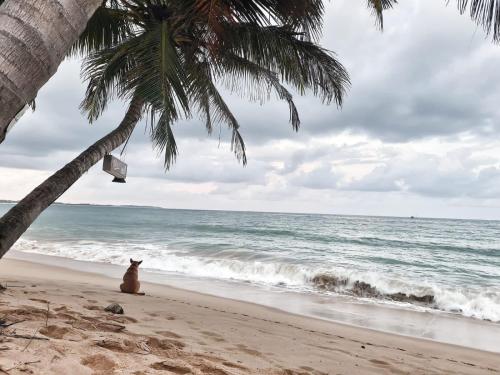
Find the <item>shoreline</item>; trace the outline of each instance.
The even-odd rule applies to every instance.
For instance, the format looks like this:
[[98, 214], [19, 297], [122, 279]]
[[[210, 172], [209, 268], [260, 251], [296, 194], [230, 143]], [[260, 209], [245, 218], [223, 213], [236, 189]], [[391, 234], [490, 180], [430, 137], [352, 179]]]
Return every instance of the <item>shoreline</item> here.
[[[200, 373], [213, 374], [289, 374], [384, 373], [388, 372], [405, 373], [494, 373], [498, 371], [498, 354], [434, 341], [403, 336], [292, 314], [260, 305], [208, 295], [158, 284], [144, 282], [141, 289], [147, 293], [145, 297], [125, 295], [117, 291], [119, 283], [117, 279], [96, 274], [12, 259], [1, 259], [0, 264], [0, 282], [13, 286], [0, 294], [0, 308], [5, 316], [6, 307], [18, 315], [21, 307], [34, 310], [29, 318], [41, 320], [42, 326], [45, 318], [41, 312], [50, 304], [52, 309], [65, 312], [50, 318], [50, 325], [55, 332], [44, 332], [60, 337], [50, 341], [50, 345], [67, 345], [69, 351], [77, 353], [57, 361], [70, 360], [79, 369], [89, 356], [105, 356], [108, 363], [114, 363], [114, 371], [129, 370], [130, 366], [146, 366], [151, 374], [157, 373], [153, 365], [160, 368], [158, 358], [166, 357], [194, 373], [209, 362], [212, 369]], [[101, 310], [113, 299], [124, 306], [126, 331], [119, 334], [146, 337], [149, 347], [166, 328], [179, 343], [175, 355], [162, 349], [141, 358], [138, 364], [135, 351], [126, 354], [126, 339], [115, 333], [104, 332], [105, 337], [112, 336], [120, 345], [111, 347], [91, 345], [75, 340], [74, 336], [88, 337], [93, 335], [92, 344], [104, 333], [83, 331], [68, 325], [68, 316], [79, 314], [79, 320], [108, 318]], [[0, 366], [7, 367], [14, 362], [46, 352], [44, 341], [32, 343], [28, 351], [16, 353], [15, 346], [22, 347], [26, 342], [6, 344], [14, 347], [9, 351], [2, 351]], [[41, 358], [37, 373], [58, 373], [54, 364]], [[40, 325], [40, 321], [30, 321], [18, 325], [19, 332], [26, 325], [28, 330]], [[193, 353], [207, 357], [201, 366], [193, 357]]]
[[[265, 289], [253, 284], [214, 279], [204, 279], [182, 275], [159, 273], [141, 268], [140, 278], [143, 284], [153, 284], [202, 294], [268, 308], [288, 314], [324, 321], [401, 336], [426, 340], [480, 350], [500, 353], [500, 324], [436, 310], [427, 310], [419, 311], [412, 307], [382, 304], [372, 301], [353, 300], [342, 296], [325, 296], [288, 291]], [[14, 250], [8, 253], [8, 258], [20, 260], [38, 264], [58, 267], [79, 272], [110, 276], [119, 281], [124, 271], [124, 267], [112, 264], [82, 261], [68, 258]]]

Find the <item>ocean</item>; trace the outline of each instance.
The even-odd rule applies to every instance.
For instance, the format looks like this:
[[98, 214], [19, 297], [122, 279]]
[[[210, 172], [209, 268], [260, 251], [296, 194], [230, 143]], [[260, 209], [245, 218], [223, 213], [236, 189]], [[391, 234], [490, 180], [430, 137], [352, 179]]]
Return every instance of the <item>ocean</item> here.
[[[320, 296], [324, 299], [346, 298], [357, 303], [394, 306], [422, 312], [440, 312], [494, 322], [500, 322], [500, 221], [488, 221], [411, 218], [347, 216], [305, 214], [179, 210], [145, 207], [74, 205], [57, 204], [48, 209], [14, 246], [15, 250], [83, 261], [127, 266], [130, 258], [143, 260], [142, 269], [151, 272], [166, 283], [171, 278], [187, 277], [208, 282], [226, 281], [235, 287], [239, 284], [277, 294], [287, 292]], [[1, 204], [0, 213], [5, 212], [11, 205]]]

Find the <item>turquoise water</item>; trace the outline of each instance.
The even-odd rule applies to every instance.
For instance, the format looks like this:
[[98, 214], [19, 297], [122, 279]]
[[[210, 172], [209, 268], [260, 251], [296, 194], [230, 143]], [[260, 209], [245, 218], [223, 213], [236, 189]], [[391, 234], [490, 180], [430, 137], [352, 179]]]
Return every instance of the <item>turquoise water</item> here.
[[[199, 278], [229, 280], [258, 288], [273, 286], [273, 290], [313, 293], [334, 298], [339, 295], [382, 304], [401, 305], [418, 310], [447, 312], [496, 322], [500, 322], [500, 221], [485, 221], [292, 214], [180, 210], [134, 207], [56, 205], [46, 211], [15, 246], [17, 250], [87, 261], [126, 265], [130, 257], [143, 260], [143, 268], [167, 275], [180, 275]], [[11, 205], [0, 205], [0, 212], [6, 211]], [[423, 301], [408, 296], [428, 297]]]

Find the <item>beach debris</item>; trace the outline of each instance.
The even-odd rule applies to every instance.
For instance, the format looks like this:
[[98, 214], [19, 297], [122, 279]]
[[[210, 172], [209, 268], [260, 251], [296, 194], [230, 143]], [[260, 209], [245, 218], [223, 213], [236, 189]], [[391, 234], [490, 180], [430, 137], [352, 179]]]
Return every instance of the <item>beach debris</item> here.
[[334, 290], [340, 286], [345, 287], [348, 282], [348, 278], [341, 278], [333, 275], [323, 274], [318, 274], [313, 277], [311, 281], [314, 285], [320, 289], [330, 290]]
[[7, 288], [7, 287], [1, 284], [0, 285], [0, 292], [2, 292], [6, 290]]
[[352, 293], [358, 296], [365, 297], [376, 297], [380, 296], [380, 294], [378, 290], [370, 284], [362, 281], [356, 281], [353, 286], [352, 289]]
[[123, 307], [116, 303], [114, 303], [108, 306], [104, 309], [105, 311], [110, 312], [114, 314], [124, 314], [124, 312]]
[[[16, 369], [22, 372], [24, 372], [31, 371], [26, 368], [26, 366], [33, 364], [36, 364], [41, 362], [41, 360], [37, 360], [33, 361], [30, 361], [17, 363], [15, 366], [7, 369], [2, 369], [4, 368], [0, 367], [0, 372], [3, 373], [10, 375], [10, 372], [8, 372]], [[32, 373], [34, 372], [29, 372]]]
[[413, 294], [407, 294], [402, 292], [392, 293], [384, 293], [380, 291], [374, 286], [361, 280], [357, 280], [352, 283], [349, 279], [350, 278], [342, 277], [326, 273], [318, 274], [311, 278], [310, 282], [319, 290], [344, 293], [349, 295], [353, 295], [358, 297], [371, 298], [389, 299], [393, 301], [420, 304], [433, 306], [435, 303], [435, 297], [431, 294], [427, 294], [420, 296]]
[[11, 326], [15, 324], [21, 323], [27, 320], [21, 320], [10, 323], [6, 323], [8, 322], [2, 318], [0, 320], [0, 329], [3, 329]]
[[48, 327], [48, 322], [50, 311], [50, 302], [47, 301], [47, 310], [46, 314], [45, 327]]
[[37, 333], [38, 333], [39, 329], [37, 328], [33, 333], [32, 337], [31, 338], [26, 345], [22, 350], [21, 352], [24, 352], [29, 346], [32, 342]]
[[35, 340], [48, 341], [49, 339], [50, 338], [37, 336], [32, 336], [17, 334], [15, 334], [1, 333], [2, 336], [13, 338], [18, 338], [31, 340]]

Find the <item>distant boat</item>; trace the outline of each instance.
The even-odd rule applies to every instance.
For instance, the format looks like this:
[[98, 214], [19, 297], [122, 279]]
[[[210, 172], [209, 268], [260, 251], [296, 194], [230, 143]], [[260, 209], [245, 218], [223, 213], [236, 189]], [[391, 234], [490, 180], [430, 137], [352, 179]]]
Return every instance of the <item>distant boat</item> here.
[[415, 219], [415, 217], [414, 216], [410, 216], [410, 219]]

